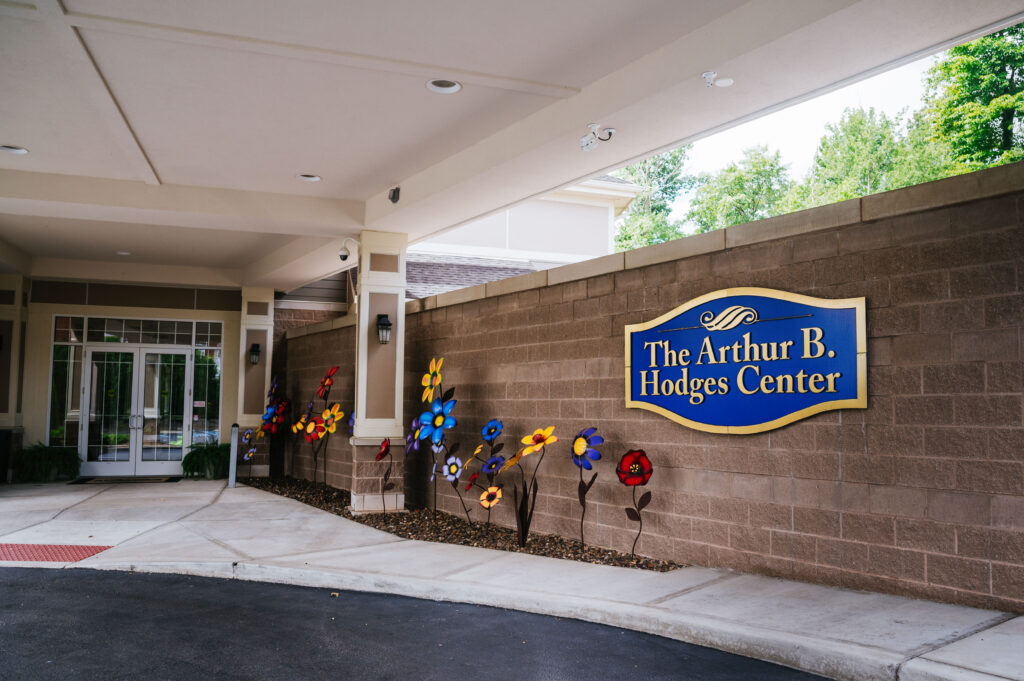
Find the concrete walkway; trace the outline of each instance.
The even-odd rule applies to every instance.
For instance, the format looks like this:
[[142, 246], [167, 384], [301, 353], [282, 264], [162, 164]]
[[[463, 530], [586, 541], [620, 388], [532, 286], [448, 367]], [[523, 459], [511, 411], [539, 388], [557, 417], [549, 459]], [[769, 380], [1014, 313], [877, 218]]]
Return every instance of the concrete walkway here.
[[694, 567], [661, 574], [467, 547], [406, 540], [253, 488], [226, 489], [222, 481], [183, 481], [178, 483], [9, 485], [0, 487], [0, 544], [53, 544], [108, 545], [112, 548], [75, 563], [0, 562], [0, 566], [105, 569], [188, 574], [392, 594], [493, 606], [591, 621], [656, 634], [845, 680], [928, 681], [1024, 680], [1024, 618], [1003, 613]]

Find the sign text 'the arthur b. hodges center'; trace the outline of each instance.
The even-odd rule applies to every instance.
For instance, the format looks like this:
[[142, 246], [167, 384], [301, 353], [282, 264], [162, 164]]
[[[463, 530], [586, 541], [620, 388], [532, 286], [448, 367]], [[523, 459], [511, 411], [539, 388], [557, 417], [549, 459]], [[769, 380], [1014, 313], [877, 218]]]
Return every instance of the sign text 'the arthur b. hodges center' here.
[[828, 300], [762, 288], [735, 288], [713, 292], [697, 298], [649, 322], [626, 326], [626, 406], [648, 409], [694, 429], [724, 433], [754, 433], [770, 430], [827, 410], [867, 407], [865, 299]]

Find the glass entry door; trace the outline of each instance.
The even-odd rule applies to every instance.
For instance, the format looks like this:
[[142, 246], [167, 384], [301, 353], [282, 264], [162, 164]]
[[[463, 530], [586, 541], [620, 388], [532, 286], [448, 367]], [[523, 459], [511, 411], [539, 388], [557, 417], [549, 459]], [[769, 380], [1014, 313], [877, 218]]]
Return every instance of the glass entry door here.
[[181, 461], [191, 440], [192, 354], [190, 350], [161, 347], [126, 349], [87, 348], [86, 353], [82, 412], [88, 416], [81, 419], [80, 454], [82, 461], [81, 475], [93, 476], [171, 475], [182, 474]]

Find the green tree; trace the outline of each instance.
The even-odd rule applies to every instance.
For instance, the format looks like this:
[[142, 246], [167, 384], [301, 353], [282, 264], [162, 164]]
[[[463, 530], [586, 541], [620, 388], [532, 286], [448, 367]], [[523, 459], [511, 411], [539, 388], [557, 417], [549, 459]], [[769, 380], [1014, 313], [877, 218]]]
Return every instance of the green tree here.
[[942, 178], [950, 174], [949, 150], [947, 145], [935, 140], [930, 118], [922, 112], [913, 115], [904, 132], [900, 115], [892, 119], [873, 109], [845, 109], [838, 123], [826, 125], [826, 132], [819, 142], [811, 167], [805, 180], [791, 187], [781, 205], [780, 213], [828, 204]]
[[683, 173], [683, 167], [691, 146], [684, 146], [643, 160], [622, 169], [619, 175], [640, 187], [641, 191], [633, 201], [618, 227], [615, 238], [616, 250], [623, 251], [682, 237], [679, 223], [669, 220], [671, 205], [681, 191], [688, 190], [694, 184], [694, 178]]
[[698, 180], [698, 185], [686, 218], [697, 226], [697, 232], [701, 233], [776, 215], [783, 199], [791, 185], [786, 168], [782, 163], [779, 151], [769, 152], [766, 146], [756, 146], [744, 151], [741, 161], [731, 163], [713, 176], [704, 173]]
[[959, 171], [964, 172], [1024, 159], [1024, 24], [1019, 24], [951, 49], [929, 71], [926, 101], [935, 125], [935, 137], [948, 143]]
[[679, 223], [670, 221], [667, 213], [639, 213], [628, 215], [619, 225], [615, 238], [616, 251], [631, 250], [645, 246], [669, 241], [683, 236]]
[[680, 192], [689, 189], [693, 183], [693, 178], [681, 173], [692, 145], [685, 145], [679, 148], [653, 156], [625, 167], [621, 172], [621, 176], [640, 187], [641, 191], [631, 204], [629, 210], [629, 215], [658, 213], [669, 214], [671, 203], [676, 199]]
[[899, 134], [899, 122], [872, 108], [865, 110], [847, 108], [837, 123], [827, 123], [824, 136], [820, 140], [806, 182], [805, 207], [823, 205], [885, 191], [890, 188], [900, 149]]

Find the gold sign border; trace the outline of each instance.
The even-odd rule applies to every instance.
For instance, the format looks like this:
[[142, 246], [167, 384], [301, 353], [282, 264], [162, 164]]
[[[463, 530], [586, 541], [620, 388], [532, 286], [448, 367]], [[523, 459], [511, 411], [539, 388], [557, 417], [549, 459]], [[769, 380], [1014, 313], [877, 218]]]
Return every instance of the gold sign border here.
[[[625, 326], [625, 395], [626, 407], [651, 411], [689, 428], [705, 432], [732, 434], [751, 434], [773, 430], [825, 411], [853, 408], [867, 408], [867, 361], [866, 298], [824, 299], [773, 289], [754, 287], [737, 287], [715, 291], [702, 295], [650, 321]], [[714, 300], [739, 295], [753, 295], [826, 308], [837, 309], [853, 308], [856, 312], [857, 398], [820, 403], [767, 422], [745, 426], [720, 426], [705, 424], [690, 420], [656, 405], [632, 399], [631, 388], [631, 334], [655, 327], [689, 310]]]

